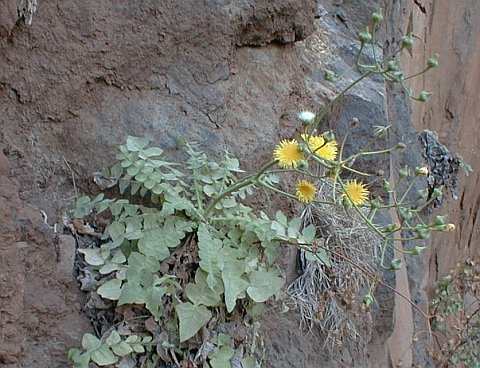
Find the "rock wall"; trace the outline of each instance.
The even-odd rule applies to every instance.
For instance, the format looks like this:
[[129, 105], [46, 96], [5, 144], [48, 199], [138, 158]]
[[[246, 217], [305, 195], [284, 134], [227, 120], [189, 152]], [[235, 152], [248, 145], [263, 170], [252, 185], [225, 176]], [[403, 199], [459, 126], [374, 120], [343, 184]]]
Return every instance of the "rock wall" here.
[[[270, 157], [274, 143], [300, 130], [294, 114], [301, 108], [317, 108], [333, 97], [338, 88], [322, 80], [323, 69], [344, 70], [352, 61], [357, 47], [352, 40], [359, 26], [378, 5], [375, 1], [252, 0], [242, 1], [106, 1], [40, 1], [30, 27], [19, 16], [17, 0], [4, 0], [0, 5], [0, 214], [0, 363], [7, 367], [66, 367], [66, 349], [78, 344], [89, 323], [80, 311], [76, 286], [71, 273], [74, 251], [73, 237], [55, 236], [53, 224], [62, 224], [63, 213], [78, 192], [98, 193], [91, 174], [112, 163], [115, 146], [128, 135], [151, 135], [171, 156], [178, 153], [178, 136], [195, 140], [212, 153], [228, 147], [246, 165], [256, 167]], [[382, 306], [375, 316], [374, 332], [360, 350], [341, 348], [334, 360], [326, 351], [320, 336], [299, 330], [297, 314], [272, 312], [262, 321], [266, 350], [265, 367], [384, 367], [393, 362], [413, 340], [413, 333], [406, 337], [393, 323], [394, 299], [385, 291], [381, 291]], [[459, 0], [457, 19], [448, 27], [442, 27], [451, 6], [446, 0], [420, 6], [404, 0], [390, 1], [384, 6], [392, 17], [384, 31], [389, 42], [411, 29], [430, 40], [415, 47], [415, 58], [405, 59], [414, 71], [432, 49], [475, 73], [478, 60], [474, 56], [476, 17], [480, 15], [474, 0]], [[412, 105], [417, 129], [429, 127], [440, 132], [440, 138], [473, 165], [478, 165], [478, 138], [468, 133], [475, 114], [476, 77], [465, 78], [463, 71], [420, 80], [415, 83], [432, 83], [439, 92], [430, 105]], [[399, 91], [386, 89], [381, 80], [368, 80], [350, 93], [329, 118], [329, 125], [341, 134], [355, 116], [362, 122], [357, 134], [360, 138], [374, 125], [396, 121], [391, 141], [415, 136], [406, 99]], [[439, 237], [432, 243], [430, 279], [447, 270], [451, 256], [472, 252], [479, 233], [475, 229], [479, 200], [474, 185], [460, 189], [460, 201], [450, 204], [453, 220], [466, 216], [456, 239]], [[425, 299], [421, 286], [402, 275], [405, 289], [420, 301]], [[418, 316], [409, 315], [405, 304], [395, 318], [418, 328]], [[408, 353], [405, 362], [423, 362], [420, 345]], [[413, 156], [380, 163], [386, 168], [419, 159]], [[392, 350], [388, 341], [393, 329], [399, 333], [401, 344]], [[286, 252], [284, 263], [286, 274], [293, 272], [293, 254]], [[422, 262], [410, 265], [414, 276], [421, 280]], [[451, 91], [445, 87], [444, 75], [450, 85], [459, 87]], [[460, 40], [467, 33], [470, 41], [467, 45]], [[445, 62], [445, 70], [457, 70]], [[392, 286], [399, 281], [387, 280]]]

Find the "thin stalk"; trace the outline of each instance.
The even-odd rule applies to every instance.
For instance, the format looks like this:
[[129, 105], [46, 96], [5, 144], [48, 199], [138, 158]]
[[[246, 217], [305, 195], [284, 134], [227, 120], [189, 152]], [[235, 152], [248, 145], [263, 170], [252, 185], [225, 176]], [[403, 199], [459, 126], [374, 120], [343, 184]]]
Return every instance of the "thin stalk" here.
[[253, 184], [257, 182], [259, 177], [266, 171], [277, 163], [277, 160], [272, 160], [266, 164], [255, 174], [253, 174], [241, 179], [236, 183], [227, 189], [216, 197], [212, 199], [208, 206], [205, 210], [203, 214], [203, 218], [206, 218], [219, 202], [229, 195], [249, 185]]

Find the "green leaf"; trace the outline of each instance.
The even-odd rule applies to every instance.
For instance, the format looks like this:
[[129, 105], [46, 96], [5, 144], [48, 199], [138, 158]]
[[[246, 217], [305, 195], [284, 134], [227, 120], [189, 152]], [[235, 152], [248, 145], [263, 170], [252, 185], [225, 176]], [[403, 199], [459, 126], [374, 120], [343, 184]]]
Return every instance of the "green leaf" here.
[[99, 349], [92, 352], [91, 355], [91, 359], [100, 366], [103, 366], [112, 364], [116, 363], [117, 359], [118, 359], [113, 353], [107, 345], [102, 345]]
[[287, 226], [288, 224], [288, 220], [284, 213], [280, 210], [276, 212], [276, 218], [277, 222], [281, 224], [282, 225]]
[[138, 249], [144, 254], [152, 257], [160, 261], [164, 260], [170, 256], [170, 252], [167, 246], [161, 236], [165, 233], [160, 229], [153, 230], [143, 230], [143, 237], [138, 242]]
[[121, 342], [121, 338], [120, 336], [116, 330], [112, 330], [112, 331], [109, 336], [105, 341], [108, 346], [111, 346], [116, 345]]
[[186, 285], [185, 289], [187, 297], [196, 305], [217, 306], [221, 301], [221, 297], [220, 297], [224, 290], [221, 283], [217, 283], [214, 289], [211, 289], [208, 285], [206, 280], [208, 275], [203, 271], [198, 268], [195, 277], [195, 283], [190, 283]]
[[244, 262], [240, 261], [231, 261], [227, 263], [222, 271], [222, 279], [224, 284], [225, 290], [225, 303], [227, 308], [227, 312], [231, 313], [235, 307], [238, 296], [246, 290], [249, 284], [247, 281], [240, 277], [240, 276], [244, 274], [244, 268], [245, 270]]
[[102, 343], [100, 339], [93, 335], [86, 332], [83, 336], [81, 344], [82, 344], [82, 347], [88, 351], [92, 351], [99, 348], [100, 347]]
[[331, 265], [330, 258], [325, 249], [318, 249], [318, 250], [315, 254], [311, 252], [307, 251], [305, 251], [305, 258], [310, 261], [315, 262], [320, 262], [324, 265], [328, 267], [332, 267]]
[[136, 152], [140, 151], [147, 146], [150, 141], [150, 139], [145, 137], [137, 137], [129, 136], [128, 138], [127, 136], [126, 147], [127, 149], [132, 152]]
[[113, 241], [118, 244], [122, 243], [124, 239], [126, 229], [124, 224], [120, 222], [116, 221], [114, 221], [109, 225], [107, 230], [109, 235], [112, 240]]
[[142, 229], [142, 221], [140, 218], [136, 217], [137, 218], [130, 218], [126, 224], [125, 235], [124, 235], [126, 239], [131, 240], [136, 240], [142, 238], [143, 234]]
[[257, 302], [264, 302], [268, 299], [274, 295], [279, 293], [281, 289], [285, 282], [284, 278], [279, 275], [279, 271], [276, 269], [272, 269], [268, 271], [253, 271], [249, 277], [250, 281], [250, 285], [247, 289], [247, 292], [251, 299]]
[[97, 289], [97, 293], [102, 297], [106, 299], [113, 300], [118, 300], [121, 294], [121, 291], [122, 281], [115, 278], [107, 281]]
[[108, 257], [108, 253], [104, 252], [102, 252], [102, 250], [98, 248], [86, 248], [84, 249], [78, 249], [78, 252], [84, 254], [85, 261], [89, 264], [93, 266], [100, 266], [104, 264], [105, 263], [105, 259]]
[[87, 352], [82, 354], [75, 355], [71, 355], [72, 350], [73, 351], [80, 351], [77, 349], [71, 349], [69, 350], [69, 354], [68, 356], [70, 361], [73, 363], [72, 368], [87, 368], [89, 367], [90, 359], [90, 353]]
[[152, 273], [154, 273], [160, 270], [160, 265], [157, 259], [148, 255], [146, 256], [140, 253], [136, 252], [132, 252], [128, 259], [128, 264], [130, 268], [138, 270], [147, 270]]
[[184, 303], [180, 303], [175, 306], [176, 312], [178, 316], [179, 320], [179, 330], [180, 342], [183, 342], [194, 336], [211, 318], [212, 316], [211, 312], [204, 306], [197, 306], [187, 302]]
[[157, 147], [153, 147], [143, 150], [143, 153], [148, 157], [158, 156], [162, 155], [163, 151], [163, 150]]
[[137, 282], [133, 282], [129, 279], [128, 282], [124, 283], [122, 287], [120, 296], [119, 296], [117, 305], [120, 306], [126, 304], [144, 304], [145, 302], [143, 298], [143, 291], [141, 285]]
[[223, 243], [221, 239], [213, 238], [210, 233], [208, 225], [201, 223], [198, 229], [198, 242], [200, 262], [199, 261], [200, 268], [207, 272], [207, 283], [210, 288], [214, 289], [217, 283], [215, 276], [220, 273], [222, 266], [220, 263], [221, 251]]
[[302, 243], [309, 244], [315, 239], [316, 231], [315, 226], [312, 224], [309, 225], [303, 229], [301, 239], [298, 240]]
[[161, 317], [160, 310], [161, 305], [162, 307], [162, 298], [167, 291], [166, 287], [153, 286], [148, 288], [144, 292], [144, 298], [146, 307], [152, 314], [157, 320]]
[[127, 343], [123, 341], [120, 342], [120, 343], [116, 345], [111, 347], [111, 348], [116, 355], [122, 357], [127, 355], [133, 352], [133, 348]]
[[255, 368], [256, 366], [256, 361], [255, 357], [251, 356], [250, 356], [243, 358], [241, 362], [242, 366], [242, 368]]
[[231, 368], [230, 361], [234, 354], [234, 349], [229, 346], [222, 346], [214, 351], [210, 358], [210, 364], [212, 368]]

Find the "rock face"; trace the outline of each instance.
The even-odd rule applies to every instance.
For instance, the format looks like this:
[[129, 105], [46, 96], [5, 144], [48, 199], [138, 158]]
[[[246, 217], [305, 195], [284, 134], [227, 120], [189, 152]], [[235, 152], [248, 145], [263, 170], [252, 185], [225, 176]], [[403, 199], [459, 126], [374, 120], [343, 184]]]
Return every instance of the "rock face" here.
[[[116, 146], [128, 135], [150, 135], [172, 156], [178, 153], [178, 136], [196, 141], [212, 153], [228, 147], [245, 164], [256, 167], [269, 158], [275, 142], [300, 131], [294, 115], [301, 108], [317, 108], [333, 97], [338, 88], [322, 80], [323, 68], [342, 71], [354, 60], [356, 27], [378, 6], [375, 1], [252, 0], [240, 1], [143, 1], [108, 2], [67, 0], [56, 2], [40, 1], [31, 26], [20, 19], [16, 1], [3, 1], [0, 5], [0, 177], [0, 363], [7, 367], [65, 367], [67, 348], [78, 344], [89, 323], [78, 310], [76, 285], [71, 274], [74, 245], [72, 237], [54, 234], [53, 224], [62, 224], [62, 215], [78, 191], [94, 194], [99, 190], [92, 182], [92, 173], [112, 163]], [[472, 0], [459, 0], [455, 7], [445, 2], [412, 3], [406, 0], [390, 2], [385, 6], [391, 20], [385, 29], [385, 40], [392, 43], [409, 30], [428, 41], [414, 50], [418, 58], [405, 59], [414, 71], [420, 68], [428, 54], [437, 52], [450, 61], [439, 74], [416, 82], [439, 91], [429, 105], [412, 105], [417, 129], [438, 130], [441, 139], [477, 168], [472, 184], [478, 182], [478, 136], [470, 134], [477, 107], [473, 101], [476, 96], [478, 60], [474, 53], [480, 7]], [[375, 331], [359, 352], [345, 347], [333, 360], [323, 348], [325, 342], [300, 330], [295, 312], [284, 314], [271, 313], [262, 323], [265, 338], [267, 367], [386, 367], [412, 342], [414, 332], [402, 336], [400, 320], [417, 329], [422, 321], [397, 299], [397, 330], [393, 322], [394, 301], [384, 290], [382, 309], [375, 315]], [[395, 122], [391, 140], [416, 139], [405, 97], [399, 91], [387, 89], [381, 80], [368, 80], [347, 95], [330, 116], [328, 126], [341, 133], [355, 116], [362, 122], [357, 134], [360, 138], [373, 126]], [[460, 187], [458, 202], [451, 203], [452, 221], [463, 224], [455, 239], [438, 236], [431, 245], [430, 281], [447, 270], [454, 255], [474, 254], [479, 235], [476, 215], [480, 201], [475, 186]], [[401, 284], [419, 302], [425, 299], [420, 282], [423, 278], [421, 261], [410, 266], [413, 271], [387, 281], [393, 286]], [[381, 163], [385, 171], [406, 162], [418, 162], [419, 156], [402, 156]], [[403, 361], [423, 364], [422, 346], [416, 344]], [[400, 339], [387, 341], [392, 332]], [[287, 254], [285, 263], [294, 258]], [[465, 70], [472, 71], [467, 80]]]

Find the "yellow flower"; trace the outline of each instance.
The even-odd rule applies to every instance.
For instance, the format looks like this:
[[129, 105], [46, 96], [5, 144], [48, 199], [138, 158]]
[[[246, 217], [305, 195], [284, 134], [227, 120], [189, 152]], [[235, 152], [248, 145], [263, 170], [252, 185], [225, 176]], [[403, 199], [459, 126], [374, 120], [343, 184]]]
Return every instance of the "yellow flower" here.
[[274, 159], [278, 160], [279, 164], [285, 168], [295, 168], [298, 164], [303, 158], [303, 154], [299, 147], [298, 142], [294, 139], [289, 141], [288, 140], [284, 140], [277, 145], [274, 151]]
[[447, 223], [449, 224], [446, 224], [443, 231], [449, 232], [453, 232], [457, 229], [456, 228], [455, 224], [451, 223]]
[[310, 136], [310, 137], [306, 134], [302, 134], [301, 136], [303, 140], [307, 143], [310, 149], [313, 153], [319, 157], [329, 160], [335, 160], [338, 150], [338, 145], [336, 141], [325, 142], [324, 138], [321, 136]]
[[358, 206], [366, 202], [369, 196], [369, 192], [366, 187], [365, 184], [357, 182], [357, 180], [350, 180], [345, 184], [344, 193], [342, 197], [349, 199], [351, 203]]
[[307, 203], [311, 202], [315, 197], [316, 193], [316, 189], [315, 186], [311, 183], [305, 180], [302, 180], [297, 184], [296, 189], [296, 195], [298, 199], [302, 202]]

